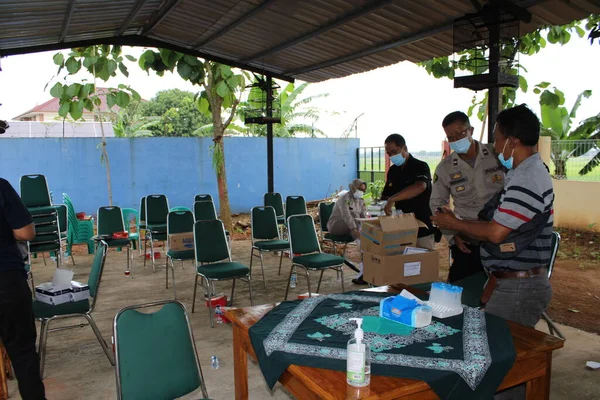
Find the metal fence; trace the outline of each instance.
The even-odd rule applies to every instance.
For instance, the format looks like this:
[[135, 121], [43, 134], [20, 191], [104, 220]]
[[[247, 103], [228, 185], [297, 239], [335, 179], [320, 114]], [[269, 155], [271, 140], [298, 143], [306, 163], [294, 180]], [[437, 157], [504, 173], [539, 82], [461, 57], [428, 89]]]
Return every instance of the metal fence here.
[[600, 181], [600, 140], [558, 140], [551, 143], [551, 165], [549, 166], [552, 176], [557, 179], [579, 180], [586, 181]]
[[[62, 138], [85, 137], [101, 137], [102, 134], [99, 122], [65, 122], [63, 127], [63, 121], [49, 121], [45, 122], [33, 121], [8, 121], [10, 126], [6, 133], [0, 136], [0, 139], [5, 138]], [[105, 137], [115, 137], [114, 133], [112, 123], [108, 122], [103, 123]]]
[[[362, 147], [357, 150], [358, 177], [366, 182], [374, 182], [379, 180], [386, 181], [385, 170], [385, 147]], [[414, 157], [422, 161], [425, 161], [429, 165], [432, 176], [441, 159], [441, 154], [437, 152], [428, 152], [420, 151], [418, 152], [410, 152]]]

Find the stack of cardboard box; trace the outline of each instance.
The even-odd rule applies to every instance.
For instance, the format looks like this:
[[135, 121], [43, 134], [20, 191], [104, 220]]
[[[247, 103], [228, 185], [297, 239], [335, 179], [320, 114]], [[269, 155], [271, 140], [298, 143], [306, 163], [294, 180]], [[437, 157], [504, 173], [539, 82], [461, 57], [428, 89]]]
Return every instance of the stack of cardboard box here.
[[427, 251], [416, 251], [417, 236], [419, 227], [426, 227], [423, 223], [415, 218], [414, 214], [402, 214], [390, 216], [383, 216], [376, 218], [361, 219], [362, 224], [361, 233], [361, 249], [363, 253], [363, 260], [364, 266], [363, 279], [376, 286], [389, 285], [400, 283], [409, 285], [428, 282], [437, 281], [439, 273], [439, 253], [433, 249], [424, 249]]

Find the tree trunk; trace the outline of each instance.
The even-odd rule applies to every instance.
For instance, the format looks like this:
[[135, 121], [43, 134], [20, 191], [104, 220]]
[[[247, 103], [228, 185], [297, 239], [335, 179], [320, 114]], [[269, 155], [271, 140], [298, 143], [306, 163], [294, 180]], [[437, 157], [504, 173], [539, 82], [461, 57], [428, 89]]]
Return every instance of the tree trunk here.
[[567, 175], [567, 160], [563, 159], [557, 158], [555, 162], [555, 178], [560, 179], [566, 179]]
[[232, 219], [229, 200], [228, 189], [226, 174], [225, 157], [224, 152], [223, 137], [221, 136], [215, 139], [213, 157], [217, 156], [222, 158], [217, 162], [217, 166], [216, 170], [220, 208], [220, 218], [224, 225], [226, 230], [231, 231], [233, 227]]
[[107, 145], [102, 120], [102, 114], [100, 109], [98, 109], [98, 114], [99, 118], [102, 137], [101, 147], [102, 159], [104, 162], [106, 172], [109, 206], [113, 206], [112, 199], [112, 189], [110, 168], [110, 164], [108, 155], [106, 147]]

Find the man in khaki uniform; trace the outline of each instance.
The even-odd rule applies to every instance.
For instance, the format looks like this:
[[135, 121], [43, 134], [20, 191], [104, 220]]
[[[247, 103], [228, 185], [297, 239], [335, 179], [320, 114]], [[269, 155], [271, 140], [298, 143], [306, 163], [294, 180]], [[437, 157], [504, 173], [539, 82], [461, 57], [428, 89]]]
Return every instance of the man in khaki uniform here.
[[[448, 141], [453, 152], [438, 165], [433, 178], [432, 193], [429, 206], [434, 214], [438, 207], [447, 206], [452, 196], [454, 211], [459, 218], [466, 220], [478, 220], [478, 214], [487, 202], [497, 193], [502, 190], [504, 183], [504, 170], [499, 161], [492, 145], [480, 143], [472, 138], [473, 129], [466, 114], [456, 111], [446, 116], [442, 123]], [[479, 244], [476, 240], [463, 235], [454, 234], [451, 238], [445, 231], [449, 240], [453, 262], [450, 268], [448, 281], [453, 282], [477, 273], [483, 270], [480, 258]]]

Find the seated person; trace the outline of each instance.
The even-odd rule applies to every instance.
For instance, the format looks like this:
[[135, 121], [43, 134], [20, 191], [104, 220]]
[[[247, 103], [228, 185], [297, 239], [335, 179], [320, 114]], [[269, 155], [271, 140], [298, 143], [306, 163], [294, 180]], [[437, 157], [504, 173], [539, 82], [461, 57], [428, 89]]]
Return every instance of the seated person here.
[[[329, 220], [327, 224], [327, 228], [330, 234], [335, 235], [350, 235], [360, 244], [359, 240], [360, 236], [360, 222], [355, 219], [360, 218], [366, 218], [366, 206], [362, 198], [366, 190], [366, 183], [359, 179], [355, 179], [349, 186], [349, 191], [340, 196], [336, 202]], [[358, 284], [367, 284], [362, 279], [362, 273], [363, 265], [361, 261], [359, 277], [353, 279], [353, 283]]]

